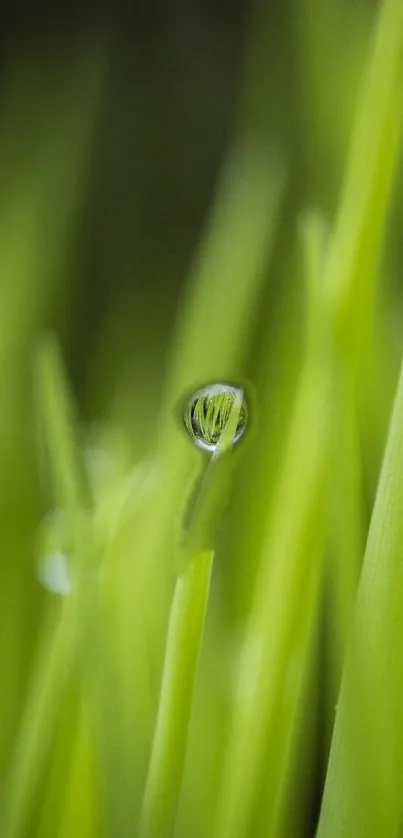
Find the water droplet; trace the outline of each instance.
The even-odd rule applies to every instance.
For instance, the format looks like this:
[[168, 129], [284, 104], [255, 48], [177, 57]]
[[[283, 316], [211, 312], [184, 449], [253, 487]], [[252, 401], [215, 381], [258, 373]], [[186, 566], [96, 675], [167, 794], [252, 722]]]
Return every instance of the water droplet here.
[[236, 430], [232, 443], [237, 443], [245, 431], [248, 421], [248, 408], [243, 389], [224, 383], [214, 383], [201, 388], [194, 392], [185, 404], [183, 412], [183, 420], [191, 438], [198, 447], [213, 453], [217, 448], [220, 437], [228, 421], [234, 401], [237, 397], [241, 399], [241, 406]]
[[43, 587], [55, 594], [65, 596], [72, 592], [72, 583], [68, 557], [64, 554], [60, 552], [56, 552], [45, 556], [40, 563], [38, 569], [38, 577]]
[[64, 516], [61, 510], [57, 509], [48, 514], [41, 523], [38, 534], [38, 543], [37, 578], [41, 585], [47, 590], [55, 594], [64, 596], [69, 594], [73, 587], [71, 567]]

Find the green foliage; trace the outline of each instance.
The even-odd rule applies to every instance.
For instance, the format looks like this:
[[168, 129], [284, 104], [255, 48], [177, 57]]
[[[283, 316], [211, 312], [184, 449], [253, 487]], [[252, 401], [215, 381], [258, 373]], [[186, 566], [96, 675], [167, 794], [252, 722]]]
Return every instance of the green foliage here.
[[[399, 383], [387, 443], [386, 438], [401, 349], [402, 294], [393, 273], [397, 244], [389, 220], [401, 142], [401, 77], [403, 50], [402, 0], [383, 0], [371, 12], [364, 2], [349, 14], [348, 34], [335, 25], [343, 0], [302, 0], [286, 9], [297, 25], [298, 44], [288, 31], [283, 43], [295, 54], [301, 85], [298, 144], [294, 139], [284, 78], [275, 76], [276, 60], [287, 70], [262, 2], [254, 11], [235, 125], [188, 278], [178, 297], [170, 347], [159, 336], [159, 310], [151, 339], [137, 314], [147, 296], [147, 282], [134, 284], [134, 306], [117, 290], [94, 341], [91, 328], [75, 354], [73, 336], [79, 334], [79, 283], [74, 283], [102, 122], [100, 116], [107, 92], [110, 43], [90, 36], [48, 57], [24, 45], [9, 63], [2, 90], [0, 233], [2, 331], [0, 345], [0, 489], [2, 573], [0, 592], [0, 835], [5, 838], [102, 838], [305, 838], [318, 832], [318, 838], [398, 838], [402, 828], [403, 725], [401, 521], [403, 383]], [[156, 285], [170, 301], [169, 266], [162, 264]], [[116, 285], [131, 259], [121, 256], [115, 265]], [[203, 387], [229, 382], [226, 392], [204, 391]], [[335, 171], [326, 180], [321, 160]], [[297, 190], [305, 168], [303, 196]], [[402, 219], [398, 201], [392, 218]]]

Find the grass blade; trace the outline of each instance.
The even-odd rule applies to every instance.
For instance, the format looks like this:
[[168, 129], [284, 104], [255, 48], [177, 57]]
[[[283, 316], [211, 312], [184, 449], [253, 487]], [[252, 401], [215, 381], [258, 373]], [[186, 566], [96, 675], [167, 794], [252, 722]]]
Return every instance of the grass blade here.
[[[141, 838], [160, 838], [171, 835], [177, 809], [186, 750], [195, 678], [202, 640], [210, 586], [210, 580], [214, 551], [214, 525], [219, 517], [226, 494], [222, 492], [222, 467], [229, 459], [242, 405], [243, 390], [235, 396], [226, 422], [202, 479], [189, 525], [186, 542], [185, 557], [182, 561], [183, 567], [177, 580], [172, 604], [157, 718], [150, 763], [144, 798], [140, 830]], [[201, 544], [212, 539], [210, 549], [201, 550]], [[230, 472], [225, 472], [227, 484]]]
[[318, 838], [328, 838], [353, 835], [357, 838], [370, 838], [381, 835], [385, 838], [396, 836], [401, 814], [403, 763], [403, 723], [401, 710], [403, 699], [403, 662], [401, 651], [403, 632], [403, 521], [401, 513], [403, 501], [403, 371], [400, 380], [369, 535], [358, 595], [353, 633], [342, 683], [318, 833]]
[[65, 516], [68, 535], [76, 564], [76, 583], [70, 598], [63, 603], [55, 625], [51, 625], [45, 611], [41, 650], [33, 673], [33, 677], [4, 794], [2, 833], [6, 838], [16, 838], [23, 833], [35, 793], [37, 782], [46, 761], [67, 686], [72, 675], [87, 619], [83, 605], [82, 591], [77, 583], [88, 569], [89, 559], [92, 555], [92, 543], [87, 490], [83, 464], [76, 440], [74, 412], [58, 348], [54, 340], [47, 340], [41, 345], [37, 362], [37, 384], [40, 408], [44, 423], [55, 495]]
[[159, 707], [139, 832], [140, 838], [163, 838], [171, 835], [176, 812], [182, 777], [194, 684], [208, 600], [213, 551], [194, 556], [188, 568], [177, 580], [171, 611]]
[[[275, 500], [266, 525], [253, 604], [240, 657], [232, 724], [223, 774], [223, 786], [214, 834], [218, 838], [240, 838], [249, 834], [255, 805], [260, 794], [264, 793], [273, 816], [281, 785], [295, 713], [295, 703], [306, 665], [313, 616], [316, 612], [320, 577], [323, 533], [320, 526], [325, 472], [328, 416], [326, 402], [328, 375], [327, 334], [317, 327], [321, 296], [319, 279], [323, 245], [321, 227], [315, 216], [307, 228], [309, 234], [306, 251], [309, 270], [308, 283], [311, 294], [320, 296], [316, 302], [311, 298], [308, 310], [308, 323], [316, 326], [308, 331], [306, 361], [297, 396], [282, 470]], [[288, 694], [285, 674], [288, 670], [294, 660], [296, 691]]]

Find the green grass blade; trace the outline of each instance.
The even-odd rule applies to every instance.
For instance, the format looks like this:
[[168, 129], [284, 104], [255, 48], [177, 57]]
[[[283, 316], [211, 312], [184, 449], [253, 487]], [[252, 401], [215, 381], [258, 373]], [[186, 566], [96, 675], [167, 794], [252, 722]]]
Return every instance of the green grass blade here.
[[79, 446], [75, 410], [63, 366], [59, 348], [55, 340], [50, 337], [43, 340], [37, 355], [37, 377], [40, 412], [43, 420], [48, 457], [49, 469], [51, 473], [55, 502], [65, 516], [68, 537], [77, 571], [91, 561], [91, 531], [90, 519], [91, 499], [87, 473]]
[[86, 606], [78, 583], [92, 556], [91, 526], [88, 507], [89, 498], [84, 466], [76, 439], [74, 411], [57, 344], [53, 339], [42, 342], [37, 359], [37, 383], [40, 412], [44, 421], [45, 434], [56, 500], [65, 516], [67, 531], [76, 566], [75, 589], [57, 617], [56, 627], [51, 627], [46, 620], [43, 632], [43, 647], [33, 674], [33, 678], [4, 795], [4, 820], [1, 833], [8, 838], [16, 838], [22, 833], [29, 815], [36, 787], [36, 779], [45, 765], [62, 703], [83, 634], [83, 627], [87, 625], [88, 616], [77, 610], [78, 605]]
[[363, 79], [341, 198], [324, 273], [324, 280], [334, 326], [335, 340], [332, 376], [332, 398], [334, 405], [331, 433], [331, 460], [329, 478], [330, 515], [327, 619], [329, 628], [326, 726], [330, 738], [347, 640], [351, 627], [364, 539], [363, 491], [359, 441], [360, 430], [357, 412], [357, 396], [373, 325], [380, 257], [399, 155], [403, 112], [399, 100], [403, 38], [403, 17], [401, 5], [394, 0], [386, 0], [379, 9], [367, 66]]
[[[186, 539], [186, 547], [181, 549], [181, 566], [173, 597], [161, 689], [149, 770], [145, 791], [140, 832], [142, 838], [151, 838], [171, 834], [177, 809], [184, 765], [194, 686], [202, 639], [209, 592], [211, 571], [214, 553], [215, 528], [226, 499], [230, 471], [222, 471], [229, 461], [229, 455], [233, 446], [244, 395], [242, 389], [234, 398], [227, 421], [204, 473], [191, 517]], [[222, 478], [225, 473], [225, 486]]]
[[[2, 476], [0, 511], [2, 521], [3, 581], [0, 594], [0, 659], [7, 668], [0, 699], [0, 761], [2, 773], [7, 770], [25, 701], [41, 603], [41, 595], [32, 568], [38, 502], [36, 494], [38, 488], [35, 425], [33, 418], [31, 356], [44, 320], [59, 315], [50, 307], [63, 301], [62, 277], [72, 279], [72, 251], [82, 227], [82, 211], [91, 177], [94, 130], [99, 113], [105, 64], [105, 44], [87, 34], [61, 51], [37, 49], [42, 42], [36, 27], [24, 36], [16, 31], [4, 55], [0, 102], [2, 115], [0, 131], [0, 179], [2, 184], [0, 200], [0, 309], [2, 313], [0, 356], [0, 469]], [[10, 638], [13, 638], [13, 650], [10, 654]]]
[[63, 610], [55, 628], [47, 623], [44, 628], [39, 653], [36, 658], [34, 671], [14, 751], [1, 797], [0, 831], [3, 838], [18, 838], [25, 834], [38, 785], [47, 760], [62, 701], [73, 672], [76, 635], [76, 617], [69, 601]]
[[318, 833], [318, 838], [342, 838], [352, 835], [356, 838], [391, 838], [397, 834], [401, 813], [403, 762], [403, 719], [401, 709], [403, 701], [403, 667], [401, 649], [403, 633], [403, 552], [403, 520], [401, 512], [403, 501], [403, 372], [400, 379], [369, 535], [358, 595], [354, 627], [342, 683]]
[[[223, 773], [222, 788], [214, 834], [215, 838], [243, 838], [249, 834], [255, 805], [260, 794], [264, 794], [273, 817], [267, 835], [274, 827], [276, 803], [282, 783], [297, 704], [307, 660], [313, 617], [317, 610], [324, 533], [320, 525], [326, 461], [328, 416], [327, 409], [328, 377], [327, 334], [315, 328], [307, 345], [306, 363], [299, 387], [283, 465], [274, 502], [268, 518], [263, 541], [254, 599], [240, 658], [232, 722]], [[309, 289], [321, 299], [320, 272], [323, 254], [322, 225], [314, 215], [306, 229], [306, 247]], [[292, 662], [295, 669], [295, 690], [287, 692], [287, 675]], [[310, 300], [308, 322], [316, 321], [316, 305]]]
[[186, 571], [178, 578], [175, 589], [170, 618], [158, 714], [139, 832], [140, 838], [168, 838], [172, 833], [182, 778], [194, 685], [208, 600], [213, 553], [212, 551], [194, 556]]
[[401, 109], [396, 97], [400, 79], [403, 42], [403, 8], [399, 0], [384, 0], [379, 9], [367, 67], [364, 73], [339, 209], [332, 238], [324, 279], [331, 305], [338, 322], [339, 337], [350, 345], [354, 354], [365, 343], [368, 327], [371, 323], [375, 292], [379, 251], [385, 224], [385, 218], [396, 168], [401, 122]]
[[360, 570], [364, 548], [364, 509], [363, 482], [355, 384], [352, 363], [335, 352], [332, 374], [332, 413], [330, 430], [328, 483], [327, 490], [329, 500], [327, 514], [328, 536], [328, 548], [326, 568], [325, 602], [326, 626], [326, 650], [325, 707], [326, 749], [329, 745], [334, 722], [334, 716], [347, 642], [351, 629]]

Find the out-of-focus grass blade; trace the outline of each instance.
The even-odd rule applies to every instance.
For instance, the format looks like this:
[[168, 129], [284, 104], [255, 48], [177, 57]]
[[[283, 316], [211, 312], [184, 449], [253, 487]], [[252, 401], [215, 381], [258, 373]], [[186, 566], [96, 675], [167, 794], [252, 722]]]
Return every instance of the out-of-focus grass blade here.
[[372, 519], [359, 589], [354, 626], [342, 683], [318, 833], [318, 838], [340, 837], [353, 835], [357, 838], [391, 838], [397, 834], [401, 813], [403, 762], [403, 719], [401, 710], [403, 699], [403, 661], [401, 651], [403, 632], [403, 546], [403, 520], [401, 512], [403, 501], [403, 371], [399, 385]]
[[372, 20], [372, 9], [366, 4], [344, 4], [342, 17], [339, 0], [330, 0], [324, 3], [319, 0], [299, 0], [295, 8], [298, 27], [295, 47], [300, 65], [299, 84], [299, 101], [306, 142], [305, 153], [310, 161], [309, 181], [325, 207], [331, 206], [343, 172], [357, 99], [357, 91], [362, 74], [368, 42], [368, 34]]
[[318, 745], [321, 727], [320, 722], [321, 699], [320, 684], [319, 643], [321, 621], [317, 608], [311, 626], [311, 646], [307, 654], [305, 669], [290, 742], [290, 750], [279, 796], [275, 806], [276, 818], [271, 812], [266, 800], [262, 800], [258, 812], [261, 816], [258, 833], [266, 837], [268, 833], [266, 825], [274, 822], [272, 833], [277, 838], [292, 838], [310, 835], [312, 830], [312, 816], [316, 808], [316, 802], [318, 771]]
[[325, 286], [340, 328], [339, 337], [349, 344], [354, 355], [366, 343], [368, 328], [371, 324], [376, 285], [378, 259], [396, 166], [401, 124], [401, 110], [397, 98], [403, 42], [403, 9], [399, 0], [384, 0], [379, 9], [368, 64], [363, 76], [361, 94], [359, 98], [342, 194], [334, 232], [331, 241], [324, 279]]
[[36, 486], [33, 444], [32, 389], [30, 385], [30, 354], [36, 330], [41, 327], [55, 286], [67, 270], [69, 247], [77, 231], [88, 181], [87, 172], [94, 126], [99, 108], [105, 57], [103, 46], [90, 39], [74, 44], [73, 53], [67, 49], [64, 56], [55, 56], [51, 83], [47, 84], [37, 68], [42, 66], [42, 54], [34, 48], [28, 58], [27, 41], [20, 43], [18, 39], [8, 57], [16, 73], [10, 82], [5, 65], [1, 94], [3, 119], [0, 131], [0, 173], [2, 184], [0, 200], [0, 300], [1, 322], [0, 363], [0, 460], [1, 466], [0, 505], [2, 521], [2, 578], [0, 612], [0, 662], [7, 668], [0, 699], [0, 758], [2, 771], [6, 772], [23, 702], [21, 688], [25, 691], [37, 624], [37, 604], [31, 563], [34, 517], [37, 507], [33, 499]]
[[[330, 735], [347, 639], [351, 625], [364, 538], [363, 492], [359, 442], [360, 432], [357, 402], [366, 378], [371, 376], [371, 340], [379, 274], [379, 260], [396, 172], [401, 134], [402, 112], [400, 102], [403, 17], [401, 4], [395, 0], [387, 0], [380, 5], [368, 50], [368, 60], [363, 72], [339, 207], [323, 273], [323, 280], [336, 336], [333, 352], [331, 398], [334, 406], [331, 426], [329, 482], [329, 524], [328, 605], [326, 610], [329, 640], [327, 644], [326, 725]], [[335, 4], [318, 9], [315, 3], [303, 3], [306, 26], [319, 38], [318, 19], [322, 35], [336, 10]], [[312, 68], [311, 57], [308, 52], [303, 58]]]
[[80, 691], [75, 680], [71, 679], [73, 683], [73, 689], [67, 688], [67, 693], [58, 722], [56, 733], [51, 751], [50, 758], [47, 763], [43, 795], [38, 795], [40, 799], [40, 811], [36, 814], [37, 838], [47, 838], [55, 833], [55, 824], [61, 824], [62, 819], [61, 814], [63, 809], [68, 787], [67, 778], [72, 769], [75, 751], [76, 739], [80, 707], [79, 697]]
[[83, 628], [87, 623], [84, 598], [79, 583], [88, 568], [92, 554], [92, 545], [87, 492], [83, 491], [84, 469], [75, 436], [75, 420], [58, 348], [54, 340], [43, 343], [38, 355], [37, 368], [37, 384], [39, 407], [44, 422], [50, 469], [55, 496], [66, 519], [67, 530], [75, 562], [75, 589], [68, 600], [64, 602], [55, 629], [45, 620], [40, 656], [33, 673], [33, 678], [4, 792], [2, 834], [7, 838], [16, 838], [23, 832], [41, 772], [46, 761], [68, 682], [73, 672]]
[[347, 641], [351, 627], [364, 542], [363, 477], [361, 471], [361, 459], [355, 381], [350, 361], [335, 351], [333, 359], [331, 396], [333, 408], [330, 426], [328, 484], [327, 488], [328, 506], [326, 514], [328, 527], [325, 597], [326, 634], [325, 722], [325, 749], [329, 746], [334, 720], [334, 715]]
[[[10, 99], [14, 101], [9, 122], [5, 121], [8, 137], [0, 130], [0, 143], [19, 148], [23, 131], [27, 148], [21, 159], [9, 160], [6, 152], [0, 161], [0, 172], [4, 185], [0, 199], [1, 214], [0, 227], [0, 270], [3, 278], [0, 289], [1, 308], [4, 313], [2, 320], [2, 342], [0, 348], [0, 384], [8, 387], [7, 392], [12, 392], [11, 361], [19, 363], [36, 326], [40, 323], [61, 273], [65, 275], [65, 264], [71, 238], [77, 231], [76, 225], [81, 219], [84, 196], [88, 185], [89, 159], [99, 109], [105, 64], [105, 44], [89, 39], [74, 46], [74, 55], [68, 54], [65, 67], [55, 61], [54, 71], [57, 96], [54, 102], [45, 84], [31, 87], [38, 66], [31, 67], [20, 45], [21, 55], [17, 55], [19, 84], [10, 84], [10, 90], [3, 91], [5, 99], [1, 106], [7, 111]], [[36, 121], [32, 126], [28, 121], [30, 96], [35, 96]], [[25, 116], [27, 124], [21, 125], [21, 116]], [[19, 102], [19, 112], [14, 107], [15, 100]]]
[[[260, 561], [254, 600], [239, 663], [233, 718], [223, 772], [222, 789], [214, 835], [221, 838], [240, 838], [249, 834], [253, 810], [259, 795], [263, 792], [274, 817], [282, 782], [299, 692], [306, 661], [313, 615], [316, 610], [319, 588], [323, 533], [320, 525], [326, 461], [328, 377], [327, 331], [322, 320], [320, 272], [323, 256], [322, 230], [317, 216], [312, 216], [310, 225], [307, 251], [308, 271], [313, 270], [313, 278], [309, 277], [309, 289], [315, 299], [310, 299], [308, 333], [306, 363], [300, 382], [282, 471], [273, 505], [269, 512]], [[293, 668], [294, 687], [289, 690], [287, 682]], [[271, 822], [267, 834], [274, 828]]]
[[40, 395], [40, 409], [45, 429], [45, 435], [48, 458], [48, 463], [55, 503], [62, 511], [65, 518], [73, 558], [72, 573], [82, 570], [92, 562], [92, 553], [91, 496], [86, 467], [80, 450], [77, 435], [77, 421], [69, 388], [64, 372], [59, 349], [56, 340], [49, 336], [42, 341], [37, 358], [37, 369], [38, 391]]
[[18, 838], [25, 833], [30, 812], [41, 775], [48, 756], [58, 716], [68, 683], [74, 671], [74, 652], [77, 628], [77, 615], [72, 602], [65, 605], [55, 628], [46, 622], [40, 641], [40, 650], [34, 661], [34, 668], [31, 682], [12, 757], [5, 782], [2, 789], [0, 821], [1, 835], [5, 838]]
[[360, 460], [357, 396], [370, 345], [370, 338], [374, 323], [374, 307], [377, 294], [379, 260], [397, 165], [403, 113], [399, 100], [403, 38], [403, 17], [401, 5], [393, 0], [386, 0], [379, 10], [367, 69], [364, 74], [340, 204], [324, 272], [325, 292], [329, 294], [329, 303], [335, 323], [335, 342], [332, 381], [334, 406], [331, 439], [332, 461], [329, 473], [330, 522], [329, 606], [327, 611], [329, 627], [329, 675], [327, 687], [327, 727], [331, 730], [346, 644], [351, 625], [364, 538], [362, 479]]
[[97, 838], [101, 831], [101, 824], [102, 810], [99, 805], [99, 774], [96, 763], [97, 750], [94, 746], [95, 740], [95, 735], [92, 713], [87, 700], [84, 696], [81, 705], [75, 739], [73, 756], [71, 768], [66, 777], [66, 790], [65, 801], [58, 827], [54, 824], [54, 834], [59, 838], [68, 838], [73, 835]]
[[[248, 142], [235, 141], [224, 164], [215, 199], [189, 280], [188, 292], [179, 317], [167, 383], [167, 408], [170, 413], [173, 405], [190, 388], [212, 380], [231, 379], [239, 370], [268, 260], [270, 246], [285, 180], [284, 161], [252, 139]], [[165, 437], [166, 429], [164, 415], [162, 431]]]
[[[317, 567], [317, 578], [312, 578], [312, 588], [307, 588], [311, 601], [305, 604], [297, 618], [306, 613], [300, 624], [300, 663], [297, 663], [297, 650], [289, 669], [288, 706], [284, 714], [280, 714], [284, 727], [279, 729], [278, 747], [283, 749], [280, 761], [273, 760], [270, 747], [266, 758], [267, 774], [254, 816], [254, 832], [257, 836], [277, 838], [299, 834], [309, 819], [312, 802], [312, 791], [317, 760], [319, 687], [316, 669], [318, 662], [317, 633], [320, 629], [321, 614], [322, 564], [326, 531], [326, 515], [312, 543], [312, 554], [309, 559], [312, 568]], [[317, 353], [327, 351], [323, 341], [329, 327], [323, 308], [322, 273], [328, 240], [328, 229], [324, 217], [316, 211], [304, 211], [299, 222], [299, 231], [305, 270], [306, 320], [306, 355], [315, 359]], [[320, 506], [320, 513], [325, 516], [325, 507], [323, 502]], [[273, 800], [273, 806], [268, 805], [269, 795]], [[326, 451], [324, 451], [325, 468], [327, 464]], [[296, 804], [290, 807], [290, 799]]]

